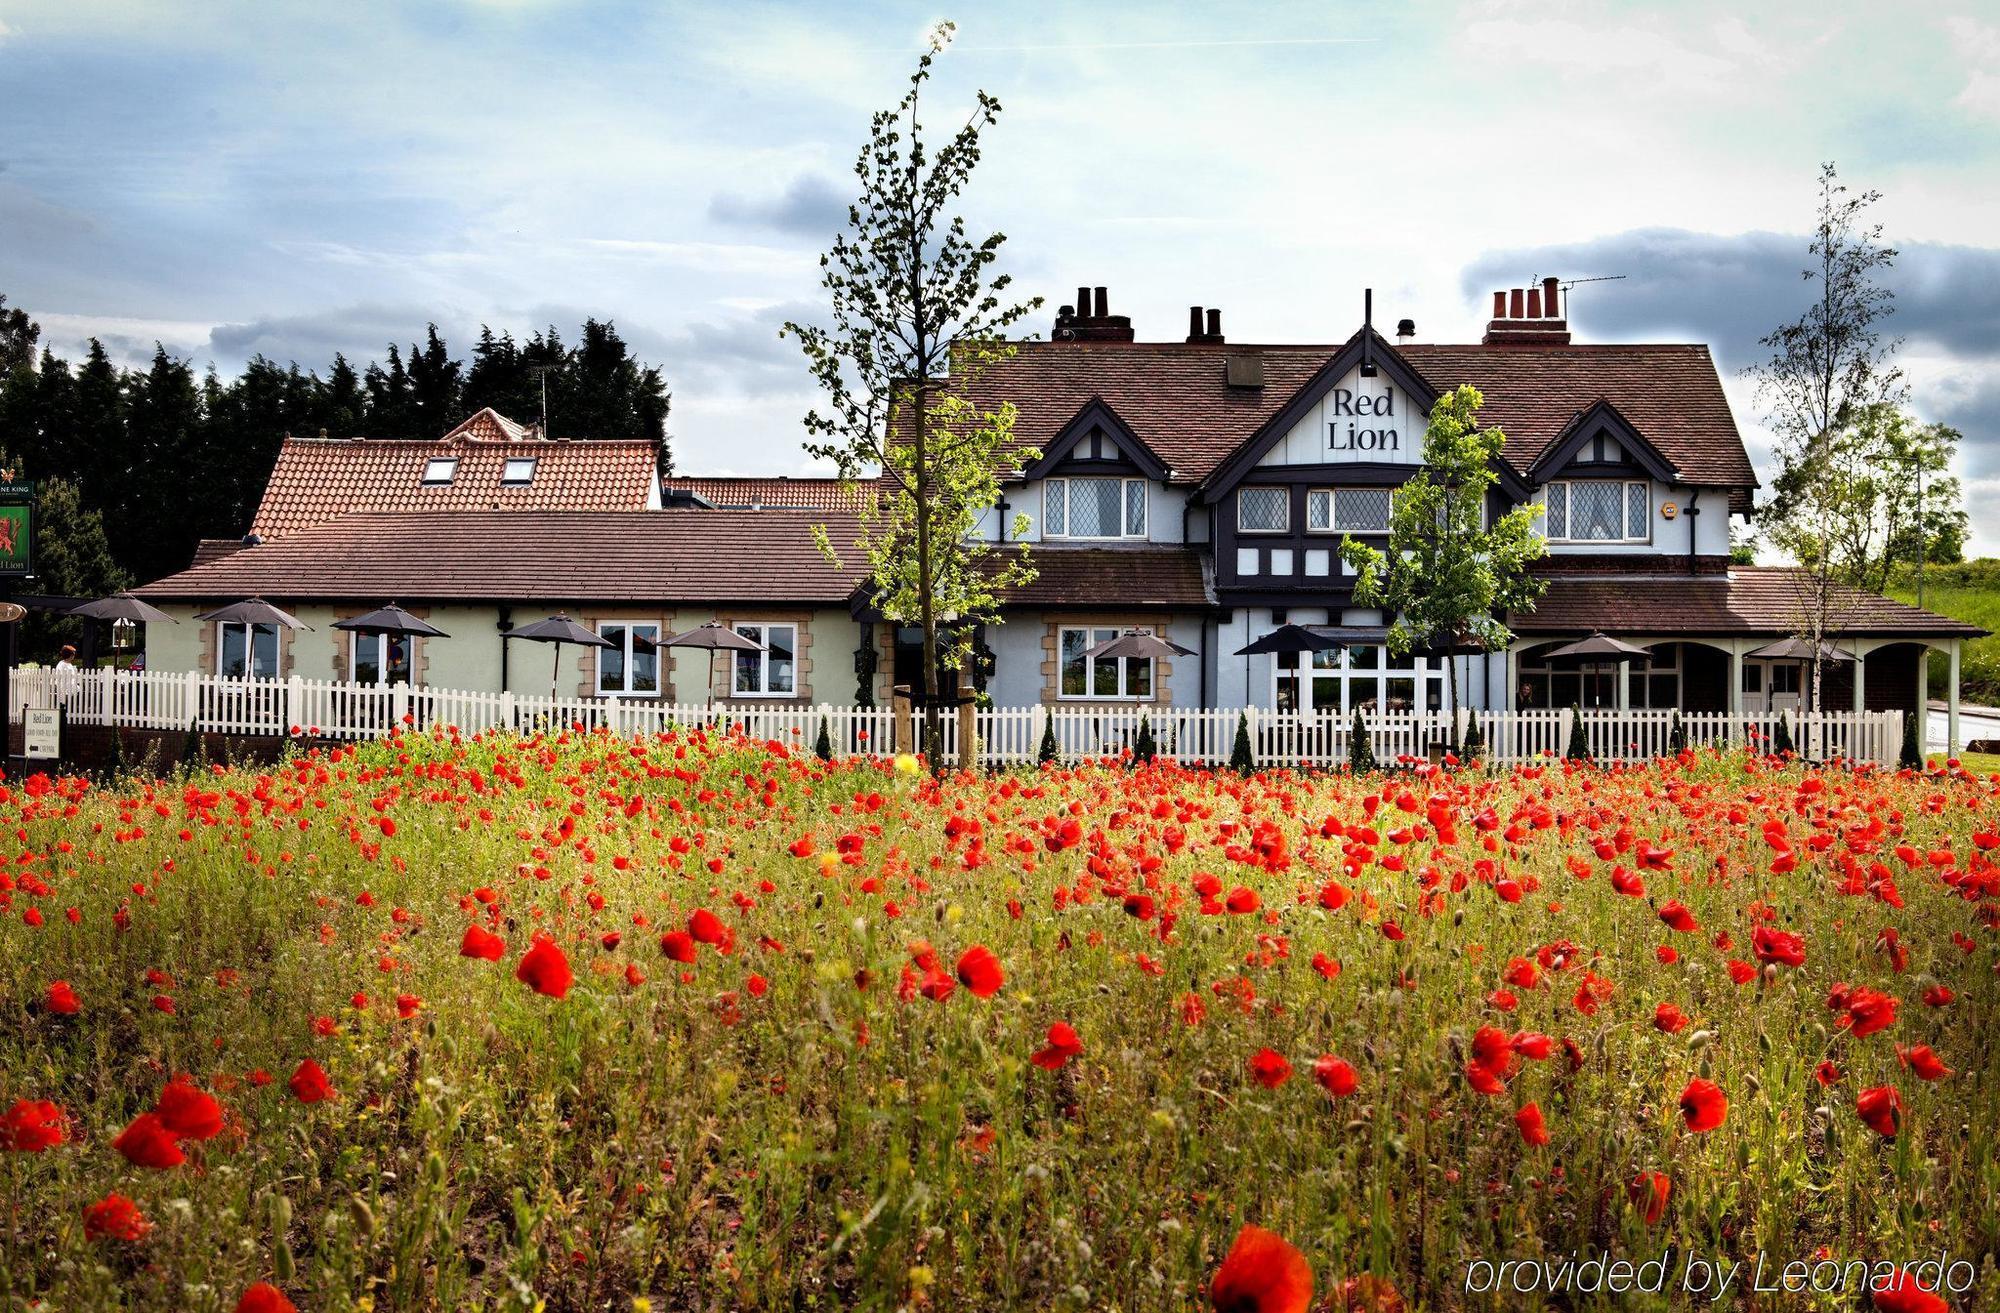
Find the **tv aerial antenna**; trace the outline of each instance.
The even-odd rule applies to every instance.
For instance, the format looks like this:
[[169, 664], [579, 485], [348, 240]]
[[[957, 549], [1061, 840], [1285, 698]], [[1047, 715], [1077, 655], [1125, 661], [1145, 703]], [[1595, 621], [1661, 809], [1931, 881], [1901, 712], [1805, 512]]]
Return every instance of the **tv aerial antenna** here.
[[1572, 279], [1560, 282], [1559, 286], [1563, 296], [1562, 317], [1566, 319], [1571, 289], [1579, 285], [1607, 281], [1616, 281], [1626, 279], [1628, 275], [1595, 276]]

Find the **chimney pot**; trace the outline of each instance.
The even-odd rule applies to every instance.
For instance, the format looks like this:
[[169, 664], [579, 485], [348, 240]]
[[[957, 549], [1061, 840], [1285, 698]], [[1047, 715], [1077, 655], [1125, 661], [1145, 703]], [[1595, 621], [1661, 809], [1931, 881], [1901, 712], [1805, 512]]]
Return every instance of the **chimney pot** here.
[[1502, 290], [1496, 290], [1493, 294], [1493, 305], [1492, 318], [1497, 320], [1506, 318], [1506, 293]]
[[1108, 316], [1108, 306], [1107, 289], [1103, 286], [1096, 286], [1094, 290], [1094, 317], [1102, 319]]
[[1542, 300], [1540, 288], [1529, 288], [1526, 293], [1526, 317], [1530, 319], [1542, 319]]
[[1516, 288], [1510, 290], [1509, 297], [1509, 318], [1518, 319], [1525, 317], [1524, 300], [1525, 296], [1524, 289]]
[[1416, 331], [1413, 319], [1403, 318], [1398, 321], [1396, 332], [1399, 343], [1407, 341], [1414, 338]]
[[1542, 279], [1544, 312], [1548, 318], [1562, 318], [1558, 296], [1558, 278], [1551, 276]]
[[1189, 331], [1190, 342], [1203, 334], [1203, 321], [1202, 306], [1190, 306]]
[[1207, 312], [1207, 335], [1220, 340], [1221, 336], [1220, 310], [1216, 308], [1210, 308]]
[[1086, 286], [1079, 286], [1077, 290], [1076, 312], [1079, 317], [1086, 318], [1091, 317], [1091, 302], [1090, 289]]

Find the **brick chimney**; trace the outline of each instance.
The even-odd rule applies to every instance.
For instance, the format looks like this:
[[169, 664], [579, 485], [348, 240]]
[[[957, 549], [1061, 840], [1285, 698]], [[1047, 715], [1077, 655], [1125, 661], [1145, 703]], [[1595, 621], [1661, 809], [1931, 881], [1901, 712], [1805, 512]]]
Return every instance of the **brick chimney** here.
[[1538, 286], [1495, 291], [1493, 295], [1493, 315], [1482, 339], [1482, 345], [1508, 347], [1564, 346], [1572, 342], [1568, 326], [1561, 314], [1558, 279], [1546, 276]]
[[1076, 304], [1062, 306], [1056, 318], [1053, 339], [1057, 341], [1086, 342], [1133, 342], [1134, 334], [1129, 317], [1109, 315], [1107, 305], [1107, 288], [1100, 286], [1094, 288], [1079, 286]]
[[1221, 328], [1220, 309], [1208, 308], [1204, 319], [1204, 308], [1200, 306], [1190, 306], [1189, 331], [1185, 340], [1187, 344], [1206, 345], [1222, 345], [1225, 341]]

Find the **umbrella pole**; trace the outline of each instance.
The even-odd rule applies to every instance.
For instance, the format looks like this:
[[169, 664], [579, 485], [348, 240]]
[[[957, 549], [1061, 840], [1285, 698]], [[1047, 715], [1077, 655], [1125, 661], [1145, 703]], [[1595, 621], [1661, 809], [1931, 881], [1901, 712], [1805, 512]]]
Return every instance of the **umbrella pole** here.
[[554, 656], [552, 664], [551, 685], [551, 692], [552, 700], [558, 696], [558, 686], [560, 663], [560, 651], [561, 643], [558, 641], [553, 644]]

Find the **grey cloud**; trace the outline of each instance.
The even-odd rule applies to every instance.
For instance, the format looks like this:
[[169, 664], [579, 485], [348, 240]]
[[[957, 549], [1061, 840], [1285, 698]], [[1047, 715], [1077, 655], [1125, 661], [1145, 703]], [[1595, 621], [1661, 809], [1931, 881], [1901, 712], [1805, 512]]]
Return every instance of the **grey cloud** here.
[[[1737, 369], [1761, 359], [1757, 339], [1799, 314], [1810, 292], [1800, 275], [1806, 261], [1806, 236], [1765, 232], [1725, 235], [1670, 229], [1639, 229], [1574, 243], [1489, 252], [1468, 265], [1461, 276], [1464, 292], [1475, 300], [1549, 273], [1564, 278], [1623, 274], [1622, 282], [1583, 285], [1572, 293], [1570, 316], [1585, 340], [1629, 340], [1670, 336], [1712, 343], [1726, 368]], [[1905, 244], [1886, 282], [1897, 294], [1888, 329], [1911, 344], [1962, 357], [2000, 355], [2000, 249], [1927, 243]]]
[[427, 323], [434, 322], [455, 354], [463, 357], [475, 339], [477, 327], [441, 317], [437, 311], [412, 305], [357, 304], [312, 314], [264, 317], [245, 322], [218, 325], [211, 332], [207, 349], [219, 365], [235, 366], [258, 353], [281, 363], [297, 362], [302, 368], [324, 371], [339, 351], [358, 369], [383, 356], [390, 341], [403, 346], [422, 340]]
[[758, 226], [792, 234], [822, 238], [843, 227], [851, 197], [846, 190], [819, 173], [803, 173], [792, 179], [783, 192], [775, 196], [749, 197], [734, 193], [720, 193], [711, 199], [708, 212], [711, 219], [726, 224]]

